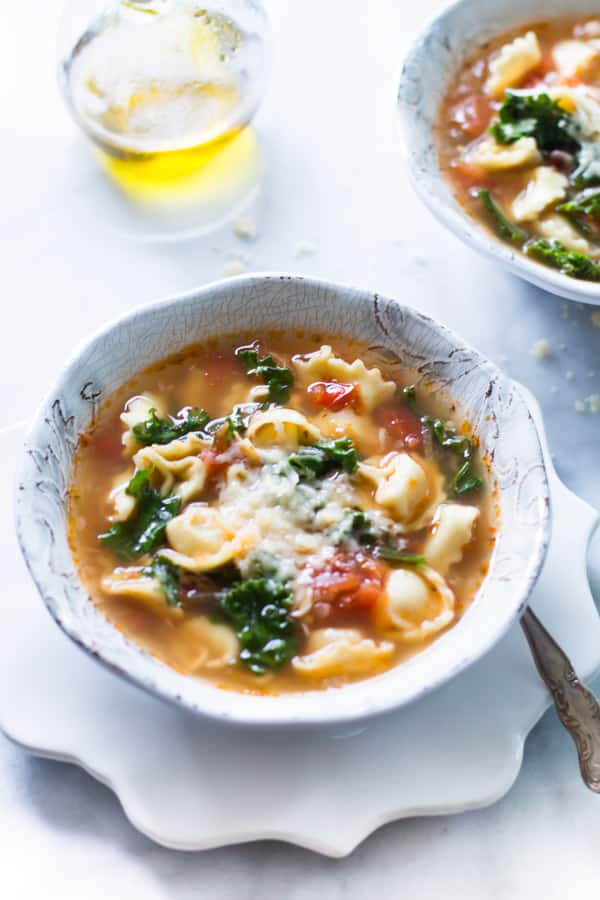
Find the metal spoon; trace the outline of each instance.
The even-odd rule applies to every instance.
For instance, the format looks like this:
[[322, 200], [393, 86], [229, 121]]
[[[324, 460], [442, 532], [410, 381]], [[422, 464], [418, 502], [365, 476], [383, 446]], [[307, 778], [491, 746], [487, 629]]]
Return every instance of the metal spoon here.
[[600, 793], [600, 705], [594, 696], [579, 679], [569, 659], [528, 606], [520, 622], [533, 656], [538, 672], [550, 691], [560, 720], [573, 739], [577, 751], [582, 779], [590, 790]]

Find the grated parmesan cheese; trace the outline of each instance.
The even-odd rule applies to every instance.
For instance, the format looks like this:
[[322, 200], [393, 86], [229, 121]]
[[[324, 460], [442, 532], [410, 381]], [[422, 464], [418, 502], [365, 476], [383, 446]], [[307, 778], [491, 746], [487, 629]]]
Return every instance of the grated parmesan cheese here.
[[536, 341], [531, 348], [530, 353], [533, 356], [537, 359], [541, 360], [550, 356], [552, 352], [548, 340], [543, 338]]

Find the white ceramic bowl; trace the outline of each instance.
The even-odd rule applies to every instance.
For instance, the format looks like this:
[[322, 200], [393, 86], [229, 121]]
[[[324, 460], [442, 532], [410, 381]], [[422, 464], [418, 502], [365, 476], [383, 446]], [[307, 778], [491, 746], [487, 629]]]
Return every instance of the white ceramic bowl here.
[[469, 217], [455, 199], [449, 184], [440, 170], [434, 131], [441, 102], [452, 78], [466, 57], [491, 38], [517, 27], [553, 18], [600, 15], [598, 0], [458, 0], [438, 14], [423, 31], [408, 53], [403, 66], [397, 98], [399, 119], [406, 157], [414, 185], [421, 198], [436, 217], [466, 243], [485, 255], [496, 260], [517, 275], [559, 296], [600, 306], [600, 284], [570, 278], [523, 255], [492, 235], [485, 227]]
[[[161, 697], [224, 721], [269, 725], [325, 724], [364, 718], [408, 703], [449, 679], [488, 651], [523, 609], [542, 564], [549, 536], [548, 486], [537, 431], [526, 406], [513, 384], [493, 365], [452, 333], [414, 310], [371, 293], [292, 276], [254, 275], [209, 285], [182, 297], [147, 306], [110, 325], [77, 350], [42, 404], [27, 439], [16, 492], [17, 532], [24, 556], [44, 602], [60, 627], [83, 649], [126, 678]], [[88, 427], [98, 405], [134, 372], [188, 345], [219, 334], [247, 330], [257, 333], [272, 327], [337, 333], [364, 341], [391, 362], [398, 359], [416, 368], [419, 377], [437, 381], [466, 413], [492, 460], [492, 476], [498, 490], [501, 525], [490, 571], [475, 601], [458, 624], [420, 655], [380, 676], [336, 690], [272, 697], [248, 696], [218, 689], [201, 680], [178, 674], [125, 639], [93, 605], [76, 575], [66, 536], [66, 493], [69, 484], [71, 463], [80, 433]]]

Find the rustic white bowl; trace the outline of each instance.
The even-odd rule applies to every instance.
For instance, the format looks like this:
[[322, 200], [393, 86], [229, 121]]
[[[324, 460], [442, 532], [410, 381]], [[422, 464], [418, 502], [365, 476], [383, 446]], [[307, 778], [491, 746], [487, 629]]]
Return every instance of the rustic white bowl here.
[[[406, 704], [448, 680], [489, 650], [524, 608], [543, 561], [549, 537], [549, 495], [542, 453], [533, 419], [515, 386], [491, 363], [449, 331], [414, 310], [372, 293], [292, 276], [254, 275], [209, 285], [185, 296], [147, 306], [110, 325], [77, 350], [40, 407], [26, 442], [16, 493], [17, 531], [22, 551], [42, 598], [59, 627], [83, 649], [116, 672], [154, 694], [192, 710], [225, 721], [277, 726], [335, 723], [364, 718]], [[458, 624], [420, 655], [378, 677], [336, 690], [270, 697], [248, 696], [218, 689], [201, 680], [179, 674], [127, 641], [94, 606], [76, 575], [66, 536], [66, 493], [79, 434], [87, 428], [100, 403], [135, 372], [188, 345], [221, 333], [250, 330], [257, 334], [274, 327], [338, 333], [365, 341], [392, 362], [398, 359], [416, 368], [419, 377], [437, 382], [455, 399], [472, 423], [492, 461], [492, 476], [498, 491], [501, 526], [489, 573], [475, 601]]]
[[600, 305], [600, 285], [567, 277], [525, 256], [497, 238], [482, 225], [470, 217], [456, 200], [439, 164], [435, 134], [435, 127], [441, 103], [451, 80], [465, 58], [491, 38], [517, 27], [538, 21], [569, 16], [600, 16], [597, 0], [459, 0], [441, 11], [426, 27], [408, 53], [403, 66], [397, 97], [399, 119], [405, 154], [413, 183], [418, 193], [431, 212], [463, 241], [486, 256], [493, 258], [515, 274], [536, 285], [560, 296], [594, 305]]

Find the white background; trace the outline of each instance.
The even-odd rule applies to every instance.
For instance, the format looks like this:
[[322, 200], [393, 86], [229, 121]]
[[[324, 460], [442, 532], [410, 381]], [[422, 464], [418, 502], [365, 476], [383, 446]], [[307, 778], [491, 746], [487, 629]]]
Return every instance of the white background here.
[[[108, 188], [64, 108], [55, 81], [55, 43], [60, 4], [51, 0], [4, 1], [0, 66], [1, 193], [0, 198], [0, 270], [3, 347], [0, 359], [4, 425], [28, 417], [75, 344], [102, 323], [134, 306], [220, 277], [230, 255], [250, 252], [249, 269], [295, 271], [374, 289], [416, 306], [451, 326], [533, 390], [542, 405], [559, 474], [583, 497], [600, 507], [599, 448], [600, 417], [575, 413], [575, 400], [600, 391], [600, 330], [593, 328], [588, 313], [500, 272], [440, 228], [413, 195], [405, 173], [394, 118], [394, 94], [404, 48], [438, 5], [430, 0], [410, 4], [404, 0], [280, 0], [269, 4], [274, 38], [274, 62], [268, 93], [255, 124], [265, 161], [264, 183], [253, 213], [258, 223], [259, 239], [246, 246], [225, 227], [205, 238], [148, 244], [116, 232], [101, 200]], [[345, 860], [335, 862], [283, 844], [258, 844], [187, 856], [157, 848], [131, 828], [110, 792], [73, 767], [30, 758], [0, 737], [0, 894], [8, 900], [61, 897], [202, 900], [298, 900], [384, 897], [437, 898], [597, 898], [600, 885], [600, 800], [582, 787], [570, 742], [551, 711], [528, 740], [523, 771], [512, 792], [492, 809], [466, 815], [399, 823], [385, 827]], [[547, 337], [554, 354], [542, 362], [529, 355], [533, 342]], [[303, 239], [317, 242], [317, 254], [296, 260], [293, 248]], [[0, 690], [19, 690], [0, 681]]]

